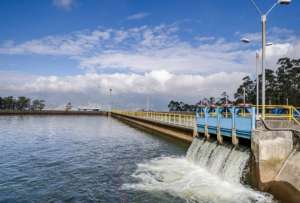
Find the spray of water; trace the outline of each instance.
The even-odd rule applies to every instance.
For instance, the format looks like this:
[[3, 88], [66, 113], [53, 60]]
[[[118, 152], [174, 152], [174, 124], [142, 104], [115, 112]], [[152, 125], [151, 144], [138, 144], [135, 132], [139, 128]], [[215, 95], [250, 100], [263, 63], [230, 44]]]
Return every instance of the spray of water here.
[[151, 192], [165, 192], [184, 199], [188, 202], [213, 203], [263, 203], [274, 202], [272, 196], [266, 193], [262, 193], [254, 190], [247, 186], [241, 184], [241, 179], [249, 157], [249, 151], [245, 149], [237, 150], [229, 145], [218, 145], [214, 142], [210, 142], [195, 138], [187, 153], [186, 157], [161, 157], [148, 162], [139, 164], [133, 176], [139, 181], [134, 184], [125, 184], [123, 189], [130, 189], [141, 190]]

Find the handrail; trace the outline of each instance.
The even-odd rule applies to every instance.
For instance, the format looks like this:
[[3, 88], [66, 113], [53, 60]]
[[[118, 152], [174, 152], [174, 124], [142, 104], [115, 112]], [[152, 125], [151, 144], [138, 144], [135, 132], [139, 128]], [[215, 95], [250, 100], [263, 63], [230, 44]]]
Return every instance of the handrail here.
[[[196, 122], [195, 119], [195, 115], [189, 113], [181, 112], [180, 113], [176, 112], [166, 112], [138, 111], [136, 112], [132, 111], [114, 110], [111, 112], [115, 113], [147, 120], [163, 123], [180, 126], [191, 128], [195, 126]], [[300, 126], [300, 110], [299, 110], [293, 106], [287, 105], [265, 105], [266, 111], [265, 117], [268, 121], [268, 119], [285, 119], [290, 121], [294, 121], [296, 124]], [[251, 113], [245, 111], [241, 111], [238, 115], [241, 117], [250, 117]], [[228, 111], [229, 112], [220, 112], [220, 115], [228, 117], [232, 117], [232, 112]], [[202, 111], [198, 111], [197, 114], [200, 118], [205, 117], [205, 113]], [[216, 112], [206, 112], [212, 117], [216, 117]], [[248, 108], [250, 107], [235, 107], [238, 109]], [[263, 107], [260, 104], [258, 111]], [[221, 108], [219, 107], [209, 107], [210, 109], [213, 108]], [[205, 107], [201, 108], [199, 109], [204, 109]]]
[[191, 114], [187, 114], [171, 112], [145, 112], [141, 112], [126, 111], [118, 110], [114, 110], [111, 112], [121, 115], [147, 120], [155, 122], [167, 124], [172, 125], [180, 126], [188, 128], [194, 128], [195, 124], [195, 115]]
[[292, 118], [294, 121], [295, 122], [300, 126], [300, 123], [296, 117], [295, 119], [295, 115], [294, 112], [296, 112], [300, 117], [300, 113], [297, 108], [293, 107], [292, 111], [293, 109], [293, 117]]
[[293, 134], [297, 136], [300, 138], [300, 135], [297, 133], [300, 133], [300, 131], [296, 129], [292, 128], [273, 128], [268, 125], [265, 120], [261, 119], [260, 120], [264, 126], [265, 128], [266, 129], [272, 131], [288, 131], [297, 132]]
[[[295, 107], [288, 105], [265, 105], [266, 112], [265, 114], [265, 118], [268, 119], [277, 119], [279, 118], [284, 119], [288, 119], [289, 121], [293, 120], [293, 108]], [[262, 109], [262, 105], [259, 105], [259, 109], [258, 110]], [[274, 112], [274, 110], [278, 110], [278, 112]], [[272, 110], [271, 111], [271, 112], [268, 111]]]

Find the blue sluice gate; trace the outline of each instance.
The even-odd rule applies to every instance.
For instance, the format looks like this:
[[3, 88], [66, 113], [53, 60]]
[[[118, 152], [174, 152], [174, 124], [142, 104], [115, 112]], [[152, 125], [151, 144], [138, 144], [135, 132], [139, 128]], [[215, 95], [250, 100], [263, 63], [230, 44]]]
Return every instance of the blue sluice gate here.
[[236, 135], [238, 137], [247, 139], [251, 139], [252, 132], [256, 127], [256, 122], [255, 107], [204, 107], [198, 109], [196, 113], [196, 119], [197, 129], [199, 133], [206, 133], [218, 135], [218, 131], [222, 136], [232, 137], [232, 135]]

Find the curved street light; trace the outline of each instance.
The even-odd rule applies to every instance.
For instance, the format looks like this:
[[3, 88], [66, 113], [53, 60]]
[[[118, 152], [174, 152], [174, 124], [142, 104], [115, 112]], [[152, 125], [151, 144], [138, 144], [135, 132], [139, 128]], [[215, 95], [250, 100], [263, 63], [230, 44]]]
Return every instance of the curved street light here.
[[250, 0], [258, 12], [261, 16], [262, 28], [262, 63], [261, 61], [262, 69], [262, 119], [265, 119], [265, 63], [266, 43], [266, 27], [267, 15], [278, 5], [287, 5], [291, 3], [291, 0], [279, 0], [264, 14], [255, 2], [254, 0]]

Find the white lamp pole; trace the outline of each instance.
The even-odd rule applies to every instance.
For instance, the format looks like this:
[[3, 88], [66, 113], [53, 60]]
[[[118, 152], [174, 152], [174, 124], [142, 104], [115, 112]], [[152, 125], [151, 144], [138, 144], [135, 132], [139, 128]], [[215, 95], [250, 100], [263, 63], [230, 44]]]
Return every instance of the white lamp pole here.
[[[260, 53], [256, 52], [256, 116], [258, 120], [259, 116], [259, 69], [258, 71], [259, 63], [259, 54]], [[250, 43], [251, 41], [251, 40], [246, 38], [242, 38], [241, 41], [242, 42], [246, 43]], [[265, 44], [267, 45], [265, 46], [269, 46], [274, 45], [270, 42]]]
[[262, 58], [261, 62], [262, 66], [262, 119], [265, 119], [265, 96], [266, 98], [265, 91], [265, 65], [266, 47], [266, 26], [267, 16], [271, 11], [274, 8], [279, 4], [283, 5], [287, 5], [291, 3], [291, 0], [278, 0], [264, 15], [262, 12], [255, 2], [256, 1], [252, 0], [251, 1], [261, 16], [262, 28]]
[[246, 90], [244, 86], [243, 88], [243, 100], [244, 108], [246, 105]]
[[256, 53], [256, 117], [258, 120], [259, 116], [259, 73], [258, 69], [259, 63], [259, 53]]
[[110, 104], [110, 108], [109, 110], [111, 113], [112, 109], [112, 90], [110, 87], [109, 92]]

